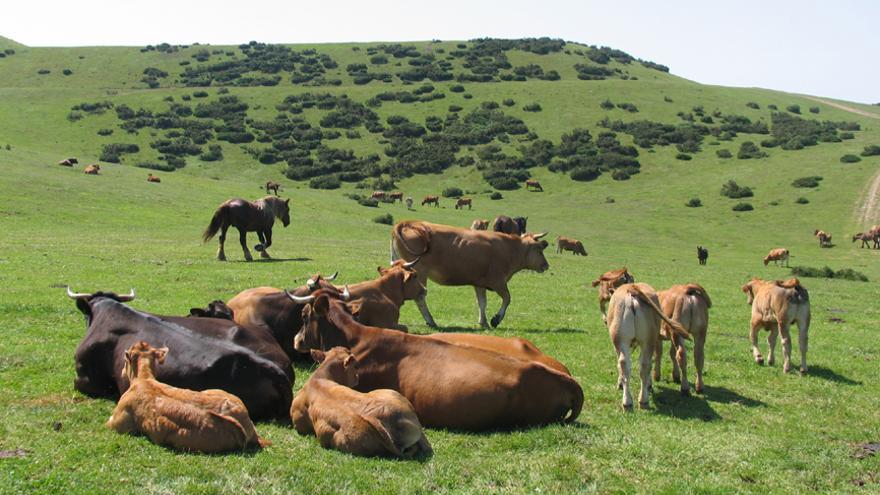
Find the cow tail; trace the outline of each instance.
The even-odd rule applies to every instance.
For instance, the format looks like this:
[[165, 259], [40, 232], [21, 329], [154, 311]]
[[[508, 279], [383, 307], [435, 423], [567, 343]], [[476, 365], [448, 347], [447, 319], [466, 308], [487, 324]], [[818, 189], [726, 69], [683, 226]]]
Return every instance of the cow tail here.
[[695, 295], [702, 298], [706, 303], [707, 308], [711, 308], [712, 304], [711, 300], [708, 294], [704, 288], [698, 284], [690, 284], [688, 288], [688, 295]]
[[648, 304], [652, 309], [663, 321], [667, 323], [673, 334], [678, 334], [691, 341], [691, 334], [677, 321], [675, 321], [666, 316], [653, 300], [641, 291], [637, 286], [633, 285], [632, 288], [640, 300]]
[[570, 413], [564, 420], [565, 423], [572, 423], [579, 415], [582, 409], [584, 400], [583, 390], [575, 380], [569, 376], [567, 376], [568, 381], [572, 394], [572, 401]]
[[396, 457], [403, 457], [403, 453], [395, 443], [391, 435], [381, 422], [377, 419], [368, 415], [359, 414], [357, 415], [370, 425], [379, 436], [384, 447]]
[[[429, 250], [429, 238], [423, 227], [419, 226], [414, 226], [407, 222], [400, 222], [393, 227], [392, 232], [392, 237], [396, 245], [403, 248], [409, 254], [415, 257], [424, 255]], [[424, 251], [420, 252], [416, 252], [407, 245], [403, 235], [403, 230], [407, 227], [416, 231], [425, 243], [426, 247]]]
[[202, 238], [205, 243], [215, 236], [226, 221], [228, 212], [227, 207], [225, 204], [217, 208], [209, 225], [203, 233]]

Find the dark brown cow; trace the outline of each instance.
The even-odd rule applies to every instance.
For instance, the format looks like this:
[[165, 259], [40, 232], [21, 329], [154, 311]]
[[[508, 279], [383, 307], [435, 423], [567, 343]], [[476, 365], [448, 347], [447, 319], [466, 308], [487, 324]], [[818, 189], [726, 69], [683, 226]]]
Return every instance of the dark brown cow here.
[[492, 231], [516, 235], [522, 235], [526, 233], [527, 217], [517, 217], [513, 218], [503, 215], [502, 215], [495, 218], [492, 223]]
[[539, 181], [534, 179], [530, 179], [526, 181], [526, 189], [532, 188], [533, 189], [537, 191], [543, 192], [543, 189]]
[[298, 351], [315, 349], [328, 350], [337, 346], [348, 347], [357, 360], [360, 380], [356, 390], [365, 391], [388, 388], [398, 391], [410, 400], [423, 426], [475, 431], [499, 428], [535, 426], [562, 421], [570, 422], [576, 419], [583, 405], [583, 390], [571, 377], [533, 361], [526, 362], [474, 347], [452, 344], [429, 337], [402, 333], [397, 331], [361, 325], [349, 314], [344, 303], [334, 293], [316, 292], [316, 300], [303, 310], [303, 335], [297, 337]]
[[269, 194], [271, 190], [272, 191], [273, 191], [275, 196], [276, 196], [280, 195], [278, 193], [281, 186], [282, 185], [278, 183], [273, 181], [267, 181], [265, 185], [266, 194]]
[[86, 166], [83, 171], [85, 174], [94, 175], [99, 175], [100, 171], [100, 165], [98, 164], [92, 164]]
[[75, 164], [79, 163], [78, 162], [76, 158], [66, 158], [68, 159], [59, 160], [58, 165], [62, 166], [71, 167]]
[[428, 195], [430, 196], [425, 196], [421, 204], [423, 206], [427, 204], [433, 204], [436, 206], [434, 207], [439, 207], [439, 196]]
[[[493, 327], [497, 326], [503, 319], [510, 302], [510, 294], [507, 284], [514, 274], [521, 270], [526, 269], [543, 272], [550, 268], [543, 252], [549, 243], [540, 239], [547, 234], [528, 234], [521, 237], [493, 232], [472, 230], [450, 226], [416, 221], [404, 221], [396, 224], [392, 230], [392, 258], [400, 257], [408, 261], [420, 259], [418, 274], [425, 284], [428, 278], [439, 284], [456, 286], [469, 285], [474, 287], [480, 314], [479, 321], [481, 326], [486, 327], [486, 289], [494, 291], [502, 298], [502, 306], [491, 321]], [[425, 301], [425, 296], [415, 300], [427, 324], [432, 327], [436, 326]]]
[[556, 238], [557, 248], [557, 254], [560, 254], [564, 251], [570, 251], [577, 255], [586, 256], [588, 255], [582, 243], [575, 239], [560, 236]]
[[384, 191], [374, 191], [371, 195], [371, 199], [381, 200], [385, 200], [386, 194]]
[[398, 201], [402, 203], [404, 198], [404, 194], [401, 192], [393, 192], [388, 194], [388, 198], [393, 202]]
[[152, 175], [154, 174], [148, 174], [147, 182], [160, 183], [161, 181], [161, 179], [157, 176]]
[[456, 201], [455, 208], [456, 209], [463, 209], [464, 206], [468, 206], [469, 210], [472, 209], [472, 199], [470, 198], [460, 198]]
[[634, 278], [628, 272], [626, 267], [621, 269], [608, 271], [592, 282], [592, 287], [599, 287], [599, 306], [603, 321], [606, 321], [606, 306], [611, 297], [616, 289], [625, 284], [634, 283]]

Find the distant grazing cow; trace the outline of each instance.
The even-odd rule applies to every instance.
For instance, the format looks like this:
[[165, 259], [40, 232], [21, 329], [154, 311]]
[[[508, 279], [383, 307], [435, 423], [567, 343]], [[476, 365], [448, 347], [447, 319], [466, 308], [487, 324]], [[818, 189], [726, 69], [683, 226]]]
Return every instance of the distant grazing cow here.
[[603, 274], [597, 279], [592, 282], [592, 287], [599, 287], [599, 304], [602, 320], [606, 322], [606, 306], [612, 295], [617, 288], [625, 284], [634, 283], [634, 279], [628, 271], [626, 267], [621, 269], [608, 271]]
[[434, 207], [439, 207], [439, 196], [433, 195], [428, 195], [430, 196], [425, 196], [421, 204], [423, 206], [427, 204], [432, 204], [432, 203], [436, 206]]
[[303, 338], [297, 338], [299, 352], [314, 349], [328, 350], [337, 346], [347, 347], [357, 359], [359, 379], [357, 390], [362, 391], [390, 388], [398, 391], [412, 403], [422, 426], [475, 431], [504, 428], [534, 426], [563, 421], [572, 422], [578, 417], [583, 404], [583, 390], [572, 377], [534, 361], [524, 361], [472, 346], [452, 344], [428, 336], [408, 334], [386, 329], [361, 325], [354, 320], [337, 294], [317, 291], [315, 300], [303, 310]]
[[532, 188], [532, 189], [543, 192], [543, 189], [541, 185], [538, 180], [532, 179], [530, 179], [526, 181], [526, 189]]
[[406, 199], [406, 201], [407, 209], [411, 210], [414, 201], [412, 197], [410, 196], [409, 195]]
[[371, 199], [375, 199], [381, 201], [385, 199], [386, 195], [387, 194], [383, 191], [374, 191], [371, 195]]
[[652, 287], [644, 283], [621, 285], [612, 295], [609, 304], [607, 323], [610, 337], [618, 357], [618, 388], [623, 390], [622, 406], [626, 410], [633, 408], [633, 400], [630, 392], [629, 381], [631, 373], [631, 349], [635, 346], [641, 347], [640, 366], [641, 389], [639, 396], [639, 408], [647, 408], [649, 390], [652, 386], [651, 373], [651, 362], [656, 345], [658, 345], [661, 322], [667, 323], [675, 336], [689, 337], [688, 332], [679, 323], [668, 318], [659, 306], [659, 299]]
[[[711, 306], [711, 301], [707, 292], [703, 287], [697, 284], [675, 285], [657, 294], [663, 311], [668, 318], [678, 322], [690, 333], [694, 340], [694, 359], [696, 370], [696, 392], [700, 394], [703, 390], [704, 349], [708, 325], [708, 310]], [[669, 353], [673, 368], [673, 381], [681, 383], [681, 393], [686, 394], [691, 390], [687, 378], [687, 361], [686, 350], [683, 337], [675, 333], [675, 339], [672, 339], [674, 333], [667, 323], [662, 324], [661, 338], [655, 348], [655, 358], [653, 379], [659, 382], [663, 340], [671, 340], [672, 344]]]
[[399, 392], [389, 389], [378, 389], [365, 393], [352, 390], [359, 382], [357, 358], [345, 347], [335, 347], [327, 351], [311, 350], [313, 358], [321, 364], [297, 394], [292, 404], [290, 413], [294, 428], [300, 435], [315, 435], [322, 447], [334, 449], [360, 456], [391, 456], [409, 459], [428, 456], [433, 453], [412, 404]]
[[[417, 221], [404, 221], [396, 224], [392, 230], [391, 252], [393, 260], [399, 257], [409, 261], [420, 259], [417, 272], [421, 280], [426, 283], [428, 278], [442, 285], [470, 285], [474, 287], [480, 314], [479, 323], [486, 328], [486, 289], [490, 290], [501, 296], [502, 304], [498, 312], [491, 320], [492, 327], [497, 326], [503, 319], [510, 302], [510, 293], [507, 285], [512, 276], [521, 270], [526, 269], [544, 272], [550, 267], [543, 253], [548, 243], [542, 239], [546, 234], [529, 234], [519, 237]], [[416, 302], [427, 324], [432, 327], [436, 326], [428, 308], [424, 295]]]
[[191, 308], [189, 316], [193, 317], [216, 318], [224, 319], [234, 321], [234, 311], [221, 300], [213, 300], [205, 309], [199, 308]]
[[388, 194], [388, 198], [392, 201], [392, 203], [396, 201], [403, 202], [403, 200], [404, 196], [402, 192], [393, 192]]
[[771, 250], [768, 255], [763, 258], [763, 262], [766, 267], [770, 261], [773, 261], [776, 266], [780, 261], [785, 263], [784, 266], [788, 267], [788, 264], [790, 255], [788, 250], [784, 248], [777, 248]]
[[706, 265], [709, 254], [708, 249], [698, 245], [697, 250], [698, 261], [700, 265]]
[[270, 193], [270, 191], [274, 192], [274, 196], [278, 196], [278, 193], [281, 186], [282, 185], [278, 183], [273, 181], [267, 181], [265, 184], [266, 195]]
[[175, 350], [165, 364], [156, 370], [156, 379], [172, 386], [196, 390], [221, 389], [240, 397], [254, 419], [287, 417], [292, 399], [291, 389], [294, 377], [290, 361], [273, 337], [265, 331], [241, 326], [224, 319], [163, 316], [138, 311], [122, 303], [133, 300], [135, 292], [121, 297], [113, 293], [75, 294], [68, 288], [68, 296], [76, 301], [76, 307], [86, 316], [87, 333], [75, 351], [76, 376], [74, 384], [77, 390], [89, 396], [102, 397], [118, 397], [129, 388], [129, 378], [122, 372], [125, 362], [125, 351], [143, 340], [153, 346], [167, 346]]
[[818, 239], [820, 247], [831, 247], [832, 235], [821, 230], [816, 229], [813, 235]]
[[62, 166], [71, 167], [75, 164], [79, 163], [78, 162], [76, 158], [66, 158], [68, 159], [59, 160], [58, 165]]
[[456, 209], [463, 209], [464, 206], [468, 206], [469, 210], [472, 208], [472, 199], [470, 198], [460, 198], [456, 201], [455, 208]]
[[234, 395], [217, 389], [198, 391], [175, 387], [162, 383], [155, 378], [155, 368], [165, 362], [168, 348], [157, 349], [142, 341], [134, 345], [125, 352], [124, 372], [131, 385], [121, 397], [105, 426], [120, 433], [135, 433], [144, 434], [154, 443], [180, 450], [205, 453], [213, 453], [245, 449], [249, 447], [261, 448], [272, 444], [259, 437], [242, 401]]
[[161, 179], [157, 176], [151, 175], [153, 174], [148, 174], [147, 182], [160, 183], [161, 181]]
[[869, 249], [873, 247], [874, 248], [880, 248], [880, 233], [876, 233], [872, 231], [867, 232], [859, 233], [852, 236], [852, 242], [859, 240], [861, 241], [861, 248], [868, 247]]
[[556, 240], [557, 244], [557, 254], [561, 254], [564, 251], [570, 251], [577, 255], [586, 256], [588, 255], [581, 241], [561, 236], [558, 236]]
[[95, 175], [99, 175], [100, 169], [100, 165], [98, 164], [92, 164], [86, 166], [83, 171], [86, 174]]
[[489, 221], [484, 219], [475, 219], [472, 223], [470, 228], [473, 230], [484, 230], [484, 231], [488, 229]]
[[492, 223], [493, 227], [492, 230], [496, 232], [501, 232], [516, 235], [522, 235], [526, 233], [527, 217], [518, 217], [512, 218], [502, 215], [495, 218]]
[[784, 281], [766, 281], [755, 278], [743, 286], [742, 290], [747, 296], [747, 303], [752, 307], [750, 327], [750, 338], [754, 360], [761, 366], [764, 360], [757, 346], [757, 333], [761, 329], [769, 330], [768, 343], [769, 347], [768, 364], [774, 364], [777, 334], [781, 335], [784, 355], [784, 372], [789, 372], [791, 368], [791, 339], [789, 331], [790, 325], [796, 322], [799, 330], [799, 348], [801, 356], [800, 373], [806, 373], [808, 369], [807, 364], [808, 336], [811, 314], [808, 292], [795, 277]]

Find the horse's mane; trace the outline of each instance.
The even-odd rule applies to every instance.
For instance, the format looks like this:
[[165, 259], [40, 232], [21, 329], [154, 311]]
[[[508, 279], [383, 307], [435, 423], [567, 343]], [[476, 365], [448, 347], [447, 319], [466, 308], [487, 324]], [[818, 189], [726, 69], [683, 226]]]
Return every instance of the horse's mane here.
[[279, 198], [271, 195], [259, 199], [253, 202], [254, 205], [261, 210], [263, 210], [268, 219], [272, 219], [277, 215], [278, 211], [277, 207], [284, 201]]

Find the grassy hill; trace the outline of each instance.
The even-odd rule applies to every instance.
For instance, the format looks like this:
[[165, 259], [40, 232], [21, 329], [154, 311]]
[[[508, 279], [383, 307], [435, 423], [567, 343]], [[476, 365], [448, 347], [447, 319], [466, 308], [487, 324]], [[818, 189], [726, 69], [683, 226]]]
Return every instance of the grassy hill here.
[[[328, 55], [338, 65], [321, 76], [341, 85], [305, 86], [285, 70], [277, 86], [184, 87], [181, 79], [184, 68], [244, 58], [240, 47], [192, 46], [164, 52], [128, 47], [60, 48], [14, 47], [15, 53], [0, 59], [0, 313], [0, 450], [25, 449], [24, 457], [1, 460], [0, 484], [6, 492], [113, 492], [124, 486], [149, 492], [534, 492], [858, 492], [877, 489], [880, 458], [853, 459], [856, 445], [880, 438], [876, 374], [880, 348], [872, 334], [877, 317], [878, 252], [850, 245], [848, 235], [880, 220], [876, 211], [859, 214], [879, 165], [877, 156], [841, 164], [840, 157], [880, 143], [877, 121], [799, 96], [764, 90], [705, 86], [632, 62], [599, 64], [587, 58], [588, 47], [570, 43], [547, 55], [516, 49], [503, 51], [512, 68], [534, 64], [559, 74], [560, 80], [527, 79], [491, 82], [458, 82], [457, 75], [472, 73], [461, 57], [449, 61], [454, 80], [429, 83], [446, 96], [426, 102], [365, 104], [380, 93], [412, 91], [430, 81], [405, 84], [398, 75], [412, 67], [404, 57], [376, 67], [368, 51], [379, 44], [290, 46], [293, 51]], [[297, 286], [313, 273], [338, 271], [347, 282], [369, 279], [388, 258], [388, 227], [370, 221], [381, 213], [463, 226], [499, 214], [528, 215], [530, 228], [582, 239], [590, 255], [580, 259], [548, 249], [549, 273], [519, 273], [511, 282], [513, 302], [498, 335], [526, 337], [567, 365], [584, 389], [586, 404], [576, 425], [475, 435], [429, 430], [436, 455], [424, 463], [355, 458], [321, 448], [283, 425], [259, 424], [258, 431], [276, 444], [257, 455], [201, 456], [172, 453], [141, 438], [120, 436], [102, 427], [114, 403], [82, 397], [72, 388], [73, 352], [85, 329], [80, 315], [62, 292], [66, 283], [78, 290], [138, 290], [137, 308], [161, 314], [182, 314], [215, 298], [228, 299], [242, 289], [260, 285]], [[441, 171], [393, 177], [398, 189], [416, 198], [458, 186], [474, 198], [474, 211], [458, 211], [444, 198], [441, 208], [363, 207], [343, 194], [370, 192], [372, 174], [327, 192], [285, 177], [289, 159], [262, 165], [247, 148], [269, 149], [281, 140], [260, 143], [257, 123], [300, 118], [323, 134], [320, 143], [328, 149], [351, 150], [358, 159], [377, 153], [376, 176], [389, 180], [395, 158], [384, 153], [396, 141], [357, 125], [358, 139], [320, 123], [333, 109], [305, 108], [298, 114], [276, 109], [290, 94], [341, 94], [373, 111], [386, 131], [394, 115], [426, 127], [430, 116], [441, 118], [445, 136], [450, 105], [460, 106], [461, 121], [490, 101], [538, 136], [498, 133], [489, 143], [462, 144]], [[680, 398], [666, 359], [649, 410], [623, 415], [616, 385], [616, 360], [588, 283], [603, 271], [624, 265], [655, 288], [696, 280], [707, 288], [713, 301], [707, 349], [706, 394]], [[790, 271], [760, 262], [770, 248], [789, 247], [793, 265], [856, 269], [871, 281], [803, 278], [813, 305], [808, 376], [782, 375], [781, 366], [757, 367], [747, 347], [749, 309], [739, 288], [750, 277], [785, 278]], [[212, 137], [198, 147], [221, 146], [223, 160], [207, 162], [188, 154], [185, 167], [161, 175], [162, 184], [148, 184], [138, 162], [166, 163], [152, 144], [181, 129], [145, 127], [128, 134], [117, 112], [121, 105], [164, 114], [173, 103], [190, 106], [218, 101], [232, 95], [249, 106], [239, 122], [256, 138], [248, 144], [217, 140], [224, 118], [211, 119]], [[586, 183], [549, 169], [581, 156], [578, 167], [588, 167], [605, 118], [630, 123], [642, 120], [674, 126], [718, 127], [732, 114], [767, 124], [769, 134], [704, 135], [691, 160], [679, 160], [676, 144], [641, 147], [627, 131], [616, 131], [620, 149], [633, 145], [640, 167], [628, 180], [614, 180], [609, 169]], [[228, 264], [214, 261], [216, 244], [202, 245], [199, 237], [216, 205], [230, 197], [260, 197], [260, 182], [280, 179], [293, 207], [291, 227], [275, 231], [272, 262], [243, 263], [235, 242], [227, 243]], [[851, 138], [788, 150], [758, 144], [774, 137], [771, 104], [784, 114], [796, 104], [803, 120], [857, 123]], [[476, 307], [471, 289], [430, 285], [429, 303], [439, 324], [447, 330], [476, 330]], [[502, 200], [492, 200], [484, 172], [506, 166], [541, 180], [546, 193], [502, 190]], [[102, 161], [101, 177], [54, 165], [67, 155], [95, 163], [108, 143], [136, 144], [140, 152], [121, 156], [121, 165]], [[520, 148], [545, 138], [553, 145], [549, 165], [524, 166]], [[346, 69], [352, 63], [391, 74], [391, 82], [356, 83]], [[754, 197], [734, 200], [720, 195], [721, 185], [732, 179], [753, 189]], [[578, 80], [575, 64], [609, 67], [613, 74], [604, 80]], [[590, 130], [592, 139], [565, 156], [563, 137], [578, 128]], [[458, 51], [459, 42], [409, 42], [420, 54]], [[400, 319], [415, 332], [428, 333], [415, 307], [407, 304]], [[735, 158], [743, 142], [754, 141], [768, 156], [756, 159]], [[817, 227], [834, 234], [835, 247], [821, 250], [811, 234]], [[148, 66], [168, 73], [154, 89], [141, 81]], [[100, 115], [71, 108], [105, 100], [114, 105]], [[701, 268], [694, 258], [696, 244], [709, 246], [709, 265]], [[821, 175], [818, 188], [794, 188], [793, 179]], [[605, 100], [636, 105], [638, 113], [601, 107]], [[303, 385], [312, 367], [298, 365], [295, 390]], [[733, 204], [749, 201], [755, 210], [734, 213]], [[704, 206], [688, 209], [684, 203], [696, 196]], [[192, 58], [205, 48], [210, 56], [204, 63]], [[405, 144], [428, 146], [423, 135]], [[539, 103], [539, 113], [522, 110], [529, 103]], [[703, 124], [695, 106], [714, 121]], [[719, 158], [719, 149], [728, 149], [734, 158]], [[318, 146], [308, 155], [319, 164]]]

